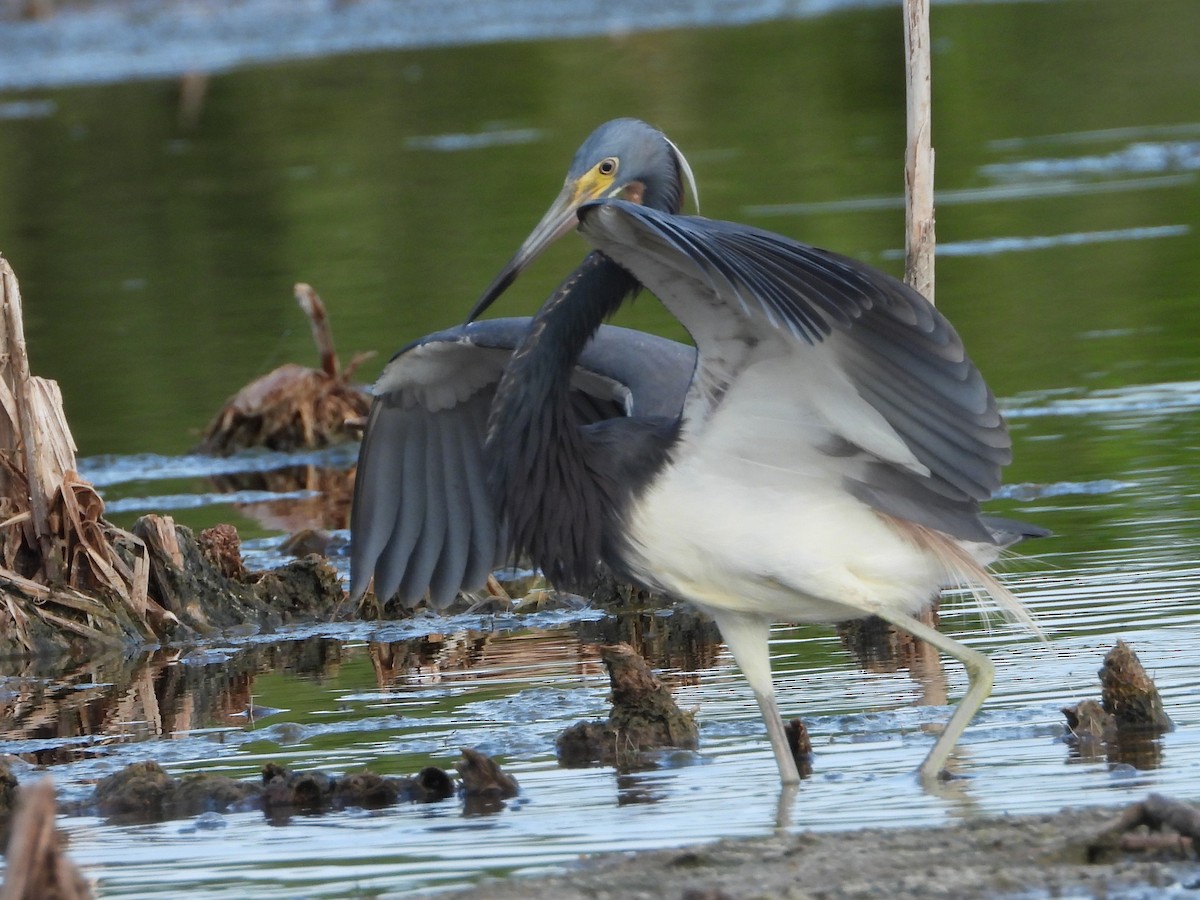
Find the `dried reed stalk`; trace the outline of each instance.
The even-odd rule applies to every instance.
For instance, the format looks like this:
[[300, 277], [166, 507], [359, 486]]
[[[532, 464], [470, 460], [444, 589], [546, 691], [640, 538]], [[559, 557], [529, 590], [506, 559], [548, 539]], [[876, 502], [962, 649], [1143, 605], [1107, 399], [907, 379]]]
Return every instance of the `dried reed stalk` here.
[[929, 10], [928, 0], [904, 0], [904, 28], [906, 47], [907, 144], [905, 166], [906, 246], [905, 281], [934, 303], [934, 259], [935, 237], [934, 196], [934, 153], [931, 141], [931, 72]]
[[[105, 643], [121, 641], [131, 627], [146, 638], [156, 635], [147, 617], [152, 613], [168, 615], [147, 596], [141, 541], [103, 520], [104, 502], [94, 488], [76, 473], [75, 446], [62, 407], [62, 399], [57, 383], [30, 375], [24, 332], [19, 284], [8, 262], [0, 256], [0, 633], [32, 652], [35, 648], [31, 628], [38, 620], [58, 631]], [[132, 565], [117, 551], [116, 540], [135, 551]]]

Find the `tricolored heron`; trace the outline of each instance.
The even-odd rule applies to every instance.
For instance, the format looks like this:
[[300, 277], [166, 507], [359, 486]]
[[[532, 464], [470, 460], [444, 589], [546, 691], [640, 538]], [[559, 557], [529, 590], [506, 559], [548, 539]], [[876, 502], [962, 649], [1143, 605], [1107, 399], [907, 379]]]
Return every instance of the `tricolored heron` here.
[[[686, 181], [695, 195], [690, 167], [673, 143], [646, 123], [624, 118], [600, 126], [578, 150], [558, 199], [478, 302], [471, 318], [482, 312], [546, 246], [576, 226], [596, 248], [533, 318], [495, 387], [480, 458], [504, 534], [493, 533], [507, 553], [527, 556], [561, 587], [587, 582], [601, 564], [642, 585], [694, 603], [712, 615], [760, 705], [783, 782], [799, 780], [773, 694], [767, 639], [772, 621], [833, 622], [874, 614], [965, 663], [971, 686], [919, 770], [925, 780], [935, 779], [961, 733], [991, 690], [993, 668], [987, 658], [921, 623], [916, 617], [946, 584], [979, 585], [1003, 608], [1035, 627], [1019, 601], [985, 569], [1004, 546], [1037, 529], [981, 516], [978, 504], [999, 486], [999, 470], [1010, 459], [1010, 441], [993, 397], [947, 320], [914, 290], [865, 264], [747, 226], [680, 215]], [[572, 378], [602, 322], [643, 285], [655, 294], [690, 332], [698, 352], [683, 405], [614, 417], [581, 414]], [[378, 590], [399, 583], [408, 598], [427, 578], [397, 574], [399, 536], [434, 516], [433, 532], [444, 532], [443, 513], [427, 507], [366, 528], [371, 548], [355, 548], [357, 591], [374, 565]], [[373, 506], [398, 483], [360, 468], [355, 504]], [[362, 453], [369, 464], [393, 415], [379, 412], [378, 400]], [[468, 394], [473, 364], [441, 388], [457, 397]], [[367, 518], [355, 512], [355, 544]], [[471, 473], [460, 491], [478, 489]]]

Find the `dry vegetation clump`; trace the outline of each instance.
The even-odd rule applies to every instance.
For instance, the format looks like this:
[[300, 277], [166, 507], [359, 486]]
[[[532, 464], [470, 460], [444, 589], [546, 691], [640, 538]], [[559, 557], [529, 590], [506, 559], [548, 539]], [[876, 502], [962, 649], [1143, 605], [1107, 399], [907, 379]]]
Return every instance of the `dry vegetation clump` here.
[[329, 614], [345, 595], [333, 569], [311, 557], [270, 573], [247, 573], [241, 566], [236, 534], [206, 535], [199, 541], [167, 516], [144, 515], [129, 532], [105, 521], [103, 498], [75, 470], [75, 445], [63, 413], [58, 385], [29, 373], [17, 279], [7, 261], [0, 257], [0, 654], [43, 655], [102, 644], [115, 645], [166, 638], [246, 622], [269, 626], [293, 619]]
[[354, 436], [358, 424], [369, 412], [370, 396], [350, 379], [353, 373], [370, 354], [357, 354], [345, 369], [341, 369], [334, 347], [325, 307], [316, 293], [308, 284], [295, 285], [295, 298], [309, 320], [322, 363], [320, 370], [289, 363], [270, 372], [245, 386], [227, 401], [205, 429], [198, 451], [218, 455], [227, 455], [242, 449], [259, 446], [282, 451], [321, 448]]
[[103, 501], [93, 487], [75, 472], [75, 446], [63, 413], [61, 395], [55, 382], [30, 375], [24, 337], [19, 286], [10, 265], [0, 256], [0, 633], [7, 648], [34, 653], [65, 646], [72, 638], [113, 643], [137, 637], [151, 638], [175, 619], [148, 595], [149, 561], [143, 541], [103, 520]]

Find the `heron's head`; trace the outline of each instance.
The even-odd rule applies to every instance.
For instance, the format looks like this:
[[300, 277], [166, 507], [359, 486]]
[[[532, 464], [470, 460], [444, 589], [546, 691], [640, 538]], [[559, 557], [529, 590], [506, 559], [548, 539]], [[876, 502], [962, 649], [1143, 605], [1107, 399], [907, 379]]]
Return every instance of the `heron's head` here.
[[672, 213], [681, 212], [686, 185], [696, 203], [698, 196], [690, 166], [676, 146], [658, 130], [638, 119], [622, 118], [604, 123], [586, 139], [574, 156], [561, 192], [516, 253], [477, 302], [469, 317], [474, 320], [514, 281], [523, 269], [559, 238], [578, 225], [577, 210], [586, 202], [604, 199], [621, 199]]

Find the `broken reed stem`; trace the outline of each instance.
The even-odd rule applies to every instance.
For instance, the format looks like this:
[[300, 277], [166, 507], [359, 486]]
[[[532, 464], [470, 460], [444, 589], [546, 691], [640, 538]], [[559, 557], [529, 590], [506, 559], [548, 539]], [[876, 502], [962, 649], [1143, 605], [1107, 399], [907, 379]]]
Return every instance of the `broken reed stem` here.
[[905, 164], [906, 251], [904, 281], [934, 303], [934, 263], [935, 241], [934, 196], [934, 153], [931, 142], [931, 77], [929, 0], [904, 0], [904, 27], [906, 51], [907, 142]]
[[[0, 626], [28, 652], [36, 650], [32, 625], [39, 624], [37, 641], [76, 638], [103, 644], [120, 643], [129, 632], [151, 639], [159, 634], [146, 619], [150, 613], [165, 621], [165, 614], [150, 597], [144, 546], [103, 519], [104, 502], [94, 488], [76, 473], [76, 448], [62, 406], [61, 391], [53, 380], [31, 376], [24, 335], [20, 288], [9, 262], [0, 256], [0, 509], [4, 510], [0, 543]], [[133, 546], [131, 559], [124, 558], [121, 547]], [[119, 605], [126, 605], [133, 615], [126, 615]]]
[[24, 334], [22, 308], [18, 282], [7, 260], [0, 258], [0, 302], [4, 317], [4, 353], [7, 357], [8, 377], [4, 379], [11, 388], [11, 398], [16, 416], [13, 422], [23, 461], [31, 513], [32, 544], [40, 550], [44, 572], [52, 582], [62, 577], [62, 561], [55, 552], [49, 520], [50, 497], [46, 491], [54, 489], [44, 481], [45, 469], [39, 458], [39, 442], [36, 434], [37, 420], [34, 414], [35, 403]]
[[311, 333], [321, 359], [321, 369], [332, 378], [338, 377], [340, 367], [334, 345], [331, 328], [325, 307], [319, 296], [311, 286], [305, 283], [297, 283], [294, 287], [294, 295], [300, 307], [310, 321]]

